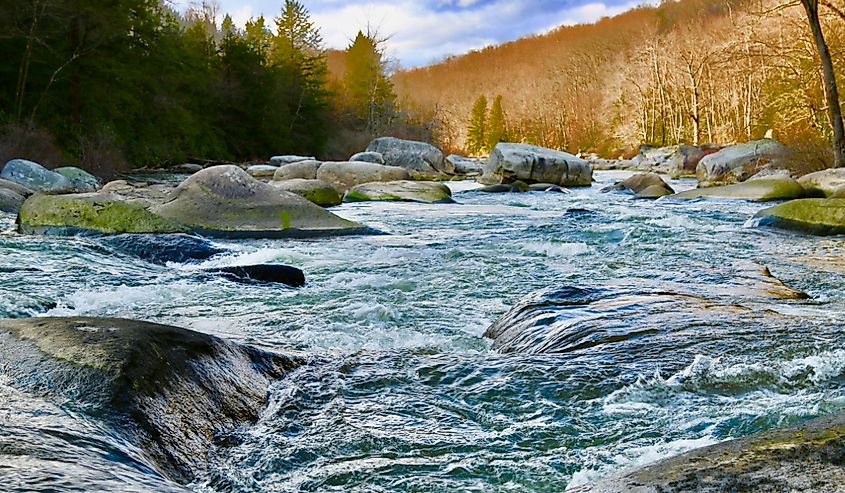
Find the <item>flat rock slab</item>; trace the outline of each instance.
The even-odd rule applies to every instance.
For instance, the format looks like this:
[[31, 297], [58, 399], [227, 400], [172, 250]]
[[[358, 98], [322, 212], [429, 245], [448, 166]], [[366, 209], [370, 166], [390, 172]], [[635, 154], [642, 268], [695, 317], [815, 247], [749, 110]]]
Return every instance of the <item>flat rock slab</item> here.
[[454, 203], [449, 187], [441, 183], [433, 182], [401, 181], [378, 183], [366, 183], [352, 188], [346, 193], [343, 200], [347, 202], [376, 201], [397, 201], [427, 203]]
[[754, 179], [739, 183], [723, 186], [699, 188], [678, 193], [671, 198], [683, 199], [706, 198], [733, 199], [755, 201], [766, 201], [798, 199], [805, 197], [805, 190], [797, 181], [788, 176], [772, 176]]

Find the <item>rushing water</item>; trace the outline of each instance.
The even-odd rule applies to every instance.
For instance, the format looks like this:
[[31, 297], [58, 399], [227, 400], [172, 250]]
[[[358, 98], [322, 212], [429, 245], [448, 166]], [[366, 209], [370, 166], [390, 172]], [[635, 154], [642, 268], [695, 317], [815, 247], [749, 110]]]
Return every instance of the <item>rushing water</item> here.
[[[845, 313], [843, 239], [810, 237], [747, 227], [746, 222], [762, 205], [727, 201], [638, 201], [621, 194], [600, 194], [599, 189], [626, 174], [597, 171], [595, 186], [570, 193], [482, 194], [459, 182], [456, 205], [364, 203], [339, 206], [336, 213], [391, 233], [383, 236], [328, 239], [218, 242], [232, 251], [201, 263], [155, 265], [114, 250], [93, 238], [48, 238], [13, 235], [13, 216], [0, 216], [5, 233], [0, 236], [0, 316], [78, 315], [127, 317], [177, 325], [265, 347], [297, 350], [313, 356], [311, 363], [271, 387], [269, 404], [258, 423], [213, 448], [209, 476], [188, 487], [198, 492], [385, 491], [556, 491], [689, 449], [845, 408], [845, 334], [839, 329]], [[610, 359], [607, 352], [542, 355], [496, 354], [482, 335], [487, 327], [521, 298], [537, 289], [566, 285], [600, 285], [615, 281], [687, 285], [705, 293], [729, 282], [749, 263], [764, 265], [787, 284], [811, 294], [811, 301], [756, 300], [753, 309], [781, 312], [789, 322], [723, 328], [718, 339], [694, 343], [670, 338], [652, 351], [659, 357]], [[47, 403], [11, 388], [0, 379], [0, 490], [180, 491], [136, 461], [137, 453], [92, 418], [76, 412], [73, 403]], [[308, 286], [297, 290], [268, 285], [245, 285], [199, 273], [202, 268], [268, 262], [292, 264], [306, 271]]]

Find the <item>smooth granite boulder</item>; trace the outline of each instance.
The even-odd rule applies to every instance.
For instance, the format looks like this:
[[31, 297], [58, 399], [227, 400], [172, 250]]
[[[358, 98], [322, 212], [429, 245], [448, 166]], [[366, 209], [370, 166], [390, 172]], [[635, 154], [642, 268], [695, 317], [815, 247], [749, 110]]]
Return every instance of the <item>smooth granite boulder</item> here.
[[405, 140], [392, 137], [380, 137], [372, 140], [365, 151], [379, 153], [383, 156], [385, 165], [406, 168], [412, 176], [427, 177], [434, 177], [444, 174], [453, 175], [455, 171], [451, 164], [445, 161], [443, 152], [433, 145], [423, 142]]
[[592, 165], [586, 161], [566, 152], [554, 150], [526, 144], [498, 143], [491, 152], [484, 168], [484, 175], [478, 180], [482, 183], [490, 185], [506, 183], [511, 183], [518, 180], [528, 183], [551, 183], [566, 187], [577, 186], [590, 186], [592, 182]]
[[247, 167], [245, 171], [251, 176], [258, 178], [261, 177], [273, 177], [277, 170], [278, 172], [279, 167], [270, 165], [254, 165]]
[[819, 235], [826, 235], [845, 234], [845, 198], [832, 198], [826, 199], [809, 198], [789, 201], [758, 212], [754, 217], [753, 223], [758, 226], [768, 226]]
[[379, 164], [357, 161], [359, 162], [324, 162], [317, 172], [317, 179], [333, 184], [340, 191], [345, 191], [350, 188], [364, 183], [397, 181], [402, 180], [410, 180], [411, 176], [407, 169], [401, 167], [380, 165]]
[[441, 183], [433, 182], [402, 181], [367, 183], [353, 187], [343, 197], [344, 202], [379, 201], [398, 201], [428, 203], [454, 203], [449, 187]]
[[0, 174], [0, 178], [16, 183], [34, 191], [39, 191], [47, 193], [68, 193], [73, 191], [73, 185], [65, 176], [45, 168], [37, 163], [22, 159], [13, 159], [5, 164]]
[[744, 181], [765, 168], [781, 168], [788, 165], [793, 156], [793, 151], [778, 141], [770, 139], [763, 139], [729, 146], [702, 158], [696, 168], [696, 174], [700, 187], [723, 185], [731, 184]]
[[663, 196], [672, 195], [674, 191], [660, 176], [654, 173], [641, 173], [632, 176], [614, 185], [602, 189], [602, 192], [617, 191], [624, 191], [633, 194], [638, 198], [658, 198]]
[[672, 198], [684, 199], [701, 198], [737, 199], [757, 201], [789, 200], [803, 198], [805, 194], [805, 190], [797, 181], [786, 175], [770, 175], [770, 177], [751, 179], [744, 182], [725, 186], [692, 189], [673, 195]]
[[52, 170], [52, 171], [61, 175], [68, 179], [70, 181], [74, 193], [81, 193], [94, 192], [101, 188], [101, 184], [99, 179], [93, 175], [77, 167], [60, 167]]
[[7, 188], [0, 188], [0, 212], [17, 213], [25, 200], [23, 196]]
[[808, 174], [799, 178], [798, 181], [805, 189], [808, 197], [829, 197], [837, 190], [845, 186], [845, 168], [832, 168]]
[[282, 166], [287, 164], [300, 162], [305, 161], [312, 161], [316, 158], [312, 156], [284, 155], [278, 155], [276, 156], [272, 156], [269, 160], [269, 164], [275, 166]]
[[312, 180], [316, 179], [318, 170], [323, 163], [315, 160], [305, 160], [283, 165], [277, 169], [273, 176], [273, 181], [279, 181], [295, 179], [301, 179]]
[[312, 179], [290, 179], [281, 181], [271, 181], [270, 185], [281, 190], [294, 193], [322, 207], [326, 207], [335, 206], [341, 204], [342, 200], [341, 196], [332, 184], [320, 180]]

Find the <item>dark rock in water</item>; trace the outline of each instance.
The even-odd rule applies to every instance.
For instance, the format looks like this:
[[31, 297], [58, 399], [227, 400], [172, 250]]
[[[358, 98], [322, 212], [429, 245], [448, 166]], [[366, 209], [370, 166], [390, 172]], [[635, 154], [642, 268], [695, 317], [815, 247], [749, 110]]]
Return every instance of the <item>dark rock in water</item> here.
[[477, 189], [477, 191], [487, 193], [523, 193], [530, 190], [529, 185], [522, 181], [517, 181], [510, 184], [500, 184], [487, 186]]
[[272, 353], [182, 328], [123, 319], [79, 318], [36, 318], [32, 319], [0, 320], [0, 373], [13, 387], [58, 403], [73, 402], [74, 409], [104, 421], [125, 441], [143, 452], [142, 460], [169, 478], [181, 482], [189, 482], [206, 470], [208, 451], [214, 437], [256, 420], [265, 402], [267, 385], [303, 363], [300, 358]]
[[101, 242], [120, 251], [139, 257], [152, 263], [163, 264], [170, 262], [184, 263], [191, 261], [205, 260], [215, 255], [226, 252], [227, 250], [214, 246], [212, 242], [201, 237], [178, 233], [157, 235], [147, 234], [120, 234], [102, 238]]
[[677, 493], [686, 492], [709, 493], [734, 492], [785, 492], [796, 493], [845, 492], [845, 412], [815, 419], [787, 429], [768, 431], [742, 439], [729, 441], [695, 450], [645, 467], [617, 478], [611, 478], [570, 490], [573, 493]]
[[207, 269], [211, 272], [217, 272], [222, 273], [232, 280], [250, 282], [266, 282], [281, 283], [295, 287], [302, 287], [305, 283], [305, 279], [303, 271], [294, 267], [283, 265], [257, 265], [233, 266], [211, 269]]

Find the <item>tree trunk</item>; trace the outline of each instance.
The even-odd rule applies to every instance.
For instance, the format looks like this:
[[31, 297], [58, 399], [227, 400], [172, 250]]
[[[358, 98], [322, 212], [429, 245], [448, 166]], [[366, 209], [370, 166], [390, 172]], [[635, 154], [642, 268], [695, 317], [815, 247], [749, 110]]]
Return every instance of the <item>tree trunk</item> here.
[[830, 118], [833, 129], [834, 166], [839, 167], [845, 167], [845, 131], [836, 80], [830, 53], [820, 23], [818, 7], [818, 0], [800, 0], [807, 14], [809, 24], [815, 41], [822, 64], [825, 90]]

